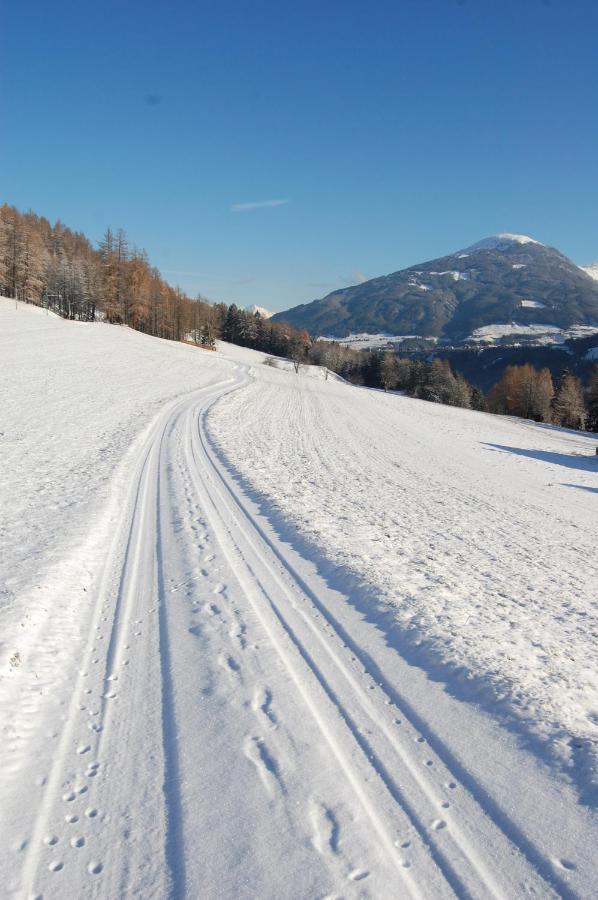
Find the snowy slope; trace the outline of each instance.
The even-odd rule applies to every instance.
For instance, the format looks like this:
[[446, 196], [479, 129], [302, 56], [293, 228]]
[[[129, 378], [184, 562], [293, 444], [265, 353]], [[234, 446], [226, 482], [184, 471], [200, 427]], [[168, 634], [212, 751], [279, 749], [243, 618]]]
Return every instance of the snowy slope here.
[[63, 556], [75, 537], [85, 533], [90, 515], [109, 499], [113, 472], [131, 444], [166, 401], [220, 377], [223, 361], [192, 346], [184, 347], [99, 323], [67, 322], [36, 307], [19, 304], [0, 298], [0, 397], [0, 444], [2, 455], [0, 479], [0, 608], [50, 561]]
[[282, 386], [271, 376], [262, 374], [248, 390], [217, 406], [212, 416], [213, 429], [232, 463], [328, 558], [354, 573], [357, 585], [374, 599], [386, 629], [397, 623], [417, 651], [417, 659], [443, 668], [455, 691], [484, 700], [519, 722], [519, 727], [548, 742], [550, 748], [580, 779], [597, 778], [587, 759], [598, 739], [598, 679], [579, 661], [593, 658], [598, 620], [595, 604], [598, 576], [595, 542], [598, 461], [594, 455], [596, 437], [344, 386], [324, 386], [301, 381]]
[[475, 243], [460, 252], [468, 254], [481, 250], [500, 250], [511, 245], [518, 245], [533, 244], [540, 245], [540, 242], [528, 236], [524, 235], [508, 233], [498, 233]]
[[[216, 355], [153, 339], [113, 326], [80, 326], [0, 301], [0, 341], [10, 365], [0, 395], [7, 462], [0, 496], [10, 533], [2, 533], [2, 579], [12, 578], [0, 616], [0, 872], [9, 897], [188, 897], [545, 897], [593, 895], [597, 833], [586, 744], [595, 707], [595, 673], [583, 660], [594, 657], [589, 544], [597, 477], [584, 436], [424, 404], [263, 365], [263, 355], [222, 345]], [[552, 761], [519, 743], [522, 733], [553, 743], [577, 783], [569, 785]]]

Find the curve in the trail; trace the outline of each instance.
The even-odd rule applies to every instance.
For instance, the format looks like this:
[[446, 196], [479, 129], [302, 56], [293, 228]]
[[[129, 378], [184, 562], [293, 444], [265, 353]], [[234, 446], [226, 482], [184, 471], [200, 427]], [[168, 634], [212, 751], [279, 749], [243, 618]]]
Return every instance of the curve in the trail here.
[[[286, 543], [282, 541], [254, 515], [239, 485], [244, 482], [234, 472], [210, 433], [207, 420], [209, 405], [199, 415], [199, 435], [206, 457], [215, 470], [224, 492], [238, 509], [246, 529], [252, 529], [265, 550], [264, 557], [270, 552], [272, 561], [281, 575], [291, 581], [295, 590], [300, 591], [317, 612], [317, 617], [305, 616], [305, 621], [314, 631], [325, 654], [331, 651], [326, 639], [331, 631], [348, 651], [359, 673], [369, 673], [370, 689], [383, 694], [385, 706], [389, 706], [401, 721], [410, 725], [418, 740], [429, 746], [444, 770], [446, 783], [459, 784], [471, 799], [470, 812], [477, 807], [473, 815], [463, 817], [464, 821], [479, 823], [480, 818], [509, 842], [527, 862], [545, 884], [545, 890], [549, 892], [551, 884], [560, 897], [574, 899], [577, 895], [555, 869], [554, 864], [539, 851], [507, 813], [477, 782], [473, 774], [467, 770], [451, 750], [420, 716], [395, 684], [390, 683], [374, 657], [356, 641], [354, 637], [320, 598], [286, 551]], [[402, 749], [392, 725], [378, 717], [376, 723], [393, 745], [402, 762], [416, 779], [425, 795], [434, 799], [433, 789], [421, 775], [418, 767]], [[476, 854], [468, 837], [456, 826], [453, 831], [465, 854], [476, 865]], [[367, 707], [371, 709], [371, 697], [345, 669], [344, 674]], [[493, 866], [482, 875], [488, 887], [496, 882], [493, 874], [500, 862], [496, 856]], [[319, 615], [330, 632], [324, 633], [313, 626]], [[473, 843], [479, 843], [475, 836], [478, 830], [477, 823], [473, 829]], [[400, 790], [392, 785], [390, 776], [390, 788], [400, 797]], [[454, 884], [459, 887], [459, 876], [455, 872]], [[413, 821], [418, 822], [418, 815], [414, 812]], [[493, 839], [486, 841], [492, 847]]]
[[[183, 788], [200, 797], [205, 774], [195, 770], [186, 717], [197, 686], [187, 671], [196, 663], [206, 667], [206, 678], [248, 691], [248, 699], [238, 705], [238, 715], [257, 715], [284, 739], [281, 711], [273, 708], [271, 685], [282, 698], [291, 696], [309, 745], [323, 745], [336, 761], [335, 782], [322, 778], [328, 792], [336, 790], [355, 825], [359, 852], [369, 865], [345, 865], [347, 896], [361, 896], [371, 869], [379, 869], [390, 893], [417, 898], [469, 897], [572, 896], [567, 884], [483, 808], [483, 804], [450, 769], [450, 752], [436, 736], [422, 732], [418, 718], [359, 645], [358, 637], [342, 626], [292, 560], [284, 544], [251, 509], [231, 472], [215, 449], [208, 428], [208, 410], [230, 391], [241, 389], [251, 376], [239, 365], [231, 375], [169, 405], [157, 419], [140, 449], [98, 586], [90, 624], [90, 634], [24, 860], [20, 896], [111, 898], [132, 895], [181, 898], [200, 895], [207, 876], [196, 868], [202, 849], [199, 824], [183, 799]], [[260, 735], [249, 733], [227, 750], [233, 768], [241, 755], [261, 779], [272, 811], [280, 807], [298, 833], [304, 820], [315, 830], [314, 847], [336, 886], [342, 866], [339, 815], [308, 792], [313, 774], [298, 756], [292, 763], [303, 778], [288, 781]], [[227, 638], [238, 640], [247, 660], [247, 676], [217, 631], [196, 625], [181, 627], [183, 607], [174, 603], [174, 591], [197, 576], [197, 585], [211, 583], [206, 615], [225, 623], [215, 597], [225, 597], [224, 584], [237, 585], [235, 618], [226, 627]], [[268, 647], [250, 661], [244, 633], [248, 625], [266, 638]], [[205, 659], [183, 642], [196, 634], [218, 651], [216, 660]], [[186, 564], [209, 541], [213, 549], [197, 575], [191, 575]], [[179, 522], [191, 513], [202, 522], [203, 540]], [[250, 676], [269, 663], [270, 655], [280, 663], [268, 671], [268, 686]], [[302, 820], [295, 807], [306, 809]]]
[[[442, 772], [442, 792], [421, 771], [421, 760], [415, 757], [408, 745], [397, 736], [396, 717], [398, 713], [418, 742], [431, 743], [419, 733], [418, 722], [412, 722], [396, 689], [389, 689], [358, 645], [324, 605], [287, 556], [284, 543], [273, 537], [248, 510], [233, 474], [228, 469], [209, 434], [207, 419], [211, 403], [199, 411], [190, 467], [193, 472], [208, 471], [198, 488], [209, 493], [215, 516], [224, 522], [227, 509], [229, 520], [222, 541], [230, 540], [234, 562], [244, 560], [254, 579], [254, 591], [258, 584], [287, 635], [296, 643], [300, 654], [347, 724], [353, 740], [359, 746], [403, 814], [407, 814], [445, 879], [458, 896], [518, 896], [522, 887], [538, 890], [544, 898], [552, 895], [573, 896], [567, 884], [558, 877], [542, 857], [531, 852], [525, 841], [515, 844], [485, 812], [470, 793], [460, 785], [462, 824], [453, 820], [449, 829], [442, 818], [432, 820], [432, 827], [421, 817], [420, 808], [432, 812], [455, 804], [456, 777], [440, 758], [426, 761]], [[374, 732], [348, 712], [356, 697]], [[334, 672], [325, 678], [321, 663], [327, 656]], [[393, 837], [387, 835], [386, 845], [393, 854]], [[426, 896], [433, 895], [431, 882], [423, 889]], [[410, 779], [414, 782], [407, 792], [404, 782]], [[442, 747], [439, 738], [432, 743]]]
[[[159, 764], [166, 757], [169, 785], [176, 780], [173, 768], [171, 706], [161, 698], [168, 697], [168, 658], [165, 623], [155, 628], [152, 642], [142, 642], [143, 653], [133, 651], [133, 642], [142, 635], [141, 622], [159, 610], [160, 553], [157, 538], [160, 469], [165, 436], [191, 398], [186, 396], [168, 404], [149, 429], [132, 468], [117, 525], [112, 534], [97, 583], [87, 642], [78, 665], [59, 742], [54, 752], [25, 851], [17, 897], [27, 900], [36, 895], [41, 881], [44, 898], [71, 896], [84, 889], [86, 896], [123, 896], [135, 858], [121, 843], [122, 859], [109, 867], [104, 859], [117, 856], [120, 837], [107, 824], [116, 819], [153, 819], [153, 828], [172, 836], [176, 791], [168, 790], [170, 822], [166, 824], [161, 784], [148, 803], [147, 791], [141, 790], [126, 798], [124, 789], [140, 780], [133, 775], [138, 761], [127, 742], [135, 727], [119, 709], [127, 706], [114, 688], [126, 673], [136, 673], [129, 681], [132, 694], [127, 707], [138, 714], [144, 708], [143, 742]], [[154, 833], [139, 855], [139, 868], [146, 869], [148, 855], [154, 861], [140, 883], [166, 895], [181, 883], [181, 859], [174, 856], [172, 839], [162, 848]], [[215, 398], [239, 377], [238, 373], [201, 388], [191, 396]], [[81, 840], [66, 864], [63, 847]], [[166, 657], [166, 669], [156, 664], [162, 652]], [[82, 835], [72, 838], [74, 825]], [[90, 847], [100, 845], [92, 859]], [[48, 878], [48, 871], [62, 880]]]

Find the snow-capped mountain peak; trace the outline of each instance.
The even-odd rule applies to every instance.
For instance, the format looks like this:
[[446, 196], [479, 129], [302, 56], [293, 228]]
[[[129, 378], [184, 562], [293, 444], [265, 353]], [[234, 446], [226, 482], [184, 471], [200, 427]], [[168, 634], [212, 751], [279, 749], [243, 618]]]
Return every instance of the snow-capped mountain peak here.
[[498, 250], [505, 249], [515, 244], [525, 245], [526, 244], [533, 244], [543, 246], [540, 242], [528, 236], [524, 235], [508, 233], [500, 233], [481, 240], [467, 248], [464, 252], [473, 252], [481, 250]]
[[598, 281], [598, 261], [594, 261], [596, 262], [591, 263], [587, 266], [580, 266], [581, 269], [594, 280]]
[[317, 334], [338, 338], [359, 334], [416, 336], [454, 344], [465, 341], [480, 328], [513, 325], [526, 328], [539, 325], [567, 333], [574, 326], [586, 326], [598, 330], [598, 282], [555, 248], [545, 245], [526, 235], [501, 233], [477, 242], [467, 250], [424, 262], [343, 290], [275, 315], [273, 321], [284, 321]]
[[274, 314], [263, 307], [254, 304], [246, 307], [246, 311], [254, 314], [259, 313], [262, 318], [269, 318]]

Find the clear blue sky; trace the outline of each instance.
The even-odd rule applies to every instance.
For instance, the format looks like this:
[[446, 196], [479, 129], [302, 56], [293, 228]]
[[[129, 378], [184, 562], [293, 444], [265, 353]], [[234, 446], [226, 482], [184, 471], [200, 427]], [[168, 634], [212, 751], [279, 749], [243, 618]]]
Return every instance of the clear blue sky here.
[[[452, 251], [500, 230], [529, 234], [583, 263], [598, 258], [598, 4], [593, 0], [442, 0], [247, 2], [163, 2], [62, 0], [57, 3], [6, 0], [2, 10], [0, 199], [61, 221], [97, 240], [107, 226], [122, 226], [171, 282], [193, 294], [280, 309], [326, 294], [329, 290]], [[238, 204], [289, 201], [271, 206], [235, 209]]]

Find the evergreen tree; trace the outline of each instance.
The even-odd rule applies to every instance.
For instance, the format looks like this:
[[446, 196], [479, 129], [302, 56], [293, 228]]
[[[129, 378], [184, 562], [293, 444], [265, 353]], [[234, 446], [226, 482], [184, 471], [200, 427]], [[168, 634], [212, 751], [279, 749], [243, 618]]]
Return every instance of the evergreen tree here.
[[590, 383], [588, 395], [588, 411], [587, 422], [586, 424], [589, 431], [598, 432], [598, 366], [595, 366]]

